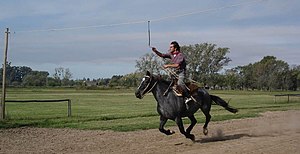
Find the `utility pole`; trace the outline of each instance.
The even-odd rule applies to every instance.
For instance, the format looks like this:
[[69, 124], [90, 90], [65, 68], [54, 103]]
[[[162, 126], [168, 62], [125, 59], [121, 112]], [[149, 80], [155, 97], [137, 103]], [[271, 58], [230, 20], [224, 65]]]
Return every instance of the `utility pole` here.
[[9, 28], [6, 28], [5, 37], [5, 44], [4, 51], [3, 66], [2, 87], [1, 103], [0, 106], [0, 120], [4, 120], [5, 118], [5, 105], [6, 89], [6, 70], [7, 58], [8, 42]]

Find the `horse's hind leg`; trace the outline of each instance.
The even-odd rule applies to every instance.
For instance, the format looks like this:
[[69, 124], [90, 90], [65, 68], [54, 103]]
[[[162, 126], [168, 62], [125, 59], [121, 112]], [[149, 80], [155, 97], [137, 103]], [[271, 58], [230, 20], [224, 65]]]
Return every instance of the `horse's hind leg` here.
[[176, 117], [175, 120], [179, 128], [180, 132], [184, 135], [185, 135], [185, 137], [190, 139], [194, 141], [195, 140], [195, 136], [192, 134], [185, 132], [183, 124], [181, 117]]
[[174, 131], [166, 130], [164, 129], [164, 125], [165, 125], [168, 119], [163, 117], [164, 116], [160, 116], [160, 122], [159, 131], [167, 135], [170, 135], [176, 133]]
[[210, 110], [211, 106], [209, 105], [204, 104], [201, 108], [201, 109], [204, 114], [206, 118], [206, 119], [205, 123], [203, 127], [203, 131], [204, 135], [207, 135], [208, 133], [208, 129], [207, 128], [209, 121], [210, 123], [211, 116], [209, 112], [210, 112]]
[[197, 121], [194, 115], [189, 116], [188, 117], [191, 121], [191, 122], [190, 126], [186, 129], [186, 133], [190, 134], [191, 131], [195, 125], [196, 125]]

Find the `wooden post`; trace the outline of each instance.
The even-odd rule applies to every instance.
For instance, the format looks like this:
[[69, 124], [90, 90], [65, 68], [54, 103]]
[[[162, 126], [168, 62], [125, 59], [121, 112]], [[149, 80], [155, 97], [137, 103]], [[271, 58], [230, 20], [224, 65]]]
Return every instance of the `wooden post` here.
[[71, 117], [71, 100], [69, 98], [68, 103], [68, 117]]
[[3, 66], [2, 87], [1, 103], [0, 106], [0, 120], [6, 119], [5, 118], [5, 105], [6, 89], [6, 70], [7, 58], [8, 42], [9, 28], [6, 28], [5, 37], [5, 44], [4, 51]]

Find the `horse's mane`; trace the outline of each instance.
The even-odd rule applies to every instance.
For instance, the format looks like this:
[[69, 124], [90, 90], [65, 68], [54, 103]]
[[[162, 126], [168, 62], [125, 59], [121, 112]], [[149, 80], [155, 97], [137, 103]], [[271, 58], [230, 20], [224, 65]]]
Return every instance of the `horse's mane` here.
[[153, 77], [157, 79], [159, 81], [165, 84], [170, 85], [172, 81], [164, 79], [161, 75], [153, 75]]

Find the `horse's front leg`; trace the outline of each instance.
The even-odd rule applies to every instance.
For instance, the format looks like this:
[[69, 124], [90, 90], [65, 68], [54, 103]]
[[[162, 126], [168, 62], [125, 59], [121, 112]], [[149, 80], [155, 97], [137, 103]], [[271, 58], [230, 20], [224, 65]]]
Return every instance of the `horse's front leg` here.
[[191, 121], [191, 122], [190, 126], [186, 129], [186, 133], [190, 134], [191, 131], [195, 125], [196, 125], [197, 121], [194, 115], [189, 116], [188, 117]]
[[174, 131], [170, 131], [169, 129], [167, 130], [164, 129], [164, 125], [165, 125], [168, 119], [162, 116], [160, 116], [160, 122], [159, 131], [167, 135], [171, 135], [175, 133]]
[[186, 136], [184, 137], [191, 139], [193, 142], [195, 140], [195, 136], [192, 134], [185, 132], [183, 124], [181, 117], [176, 117], [175, 120], [179, 128], [180, 132], [184, 135]]

